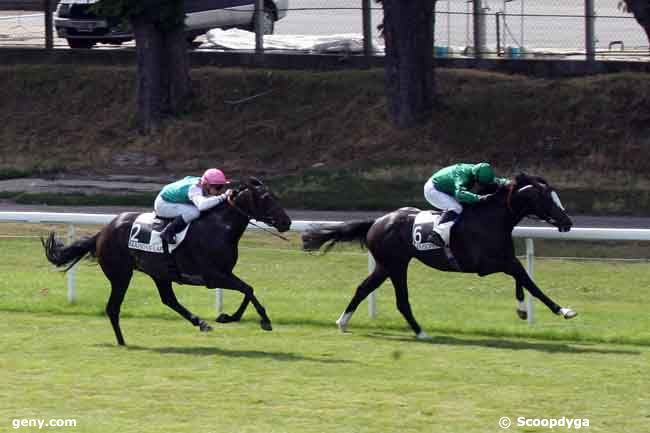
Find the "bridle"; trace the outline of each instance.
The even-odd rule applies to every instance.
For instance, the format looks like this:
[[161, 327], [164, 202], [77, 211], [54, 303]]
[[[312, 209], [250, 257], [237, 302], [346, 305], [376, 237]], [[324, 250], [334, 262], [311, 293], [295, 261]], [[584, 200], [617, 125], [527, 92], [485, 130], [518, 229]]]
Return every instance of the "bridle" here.
[[[527, 217], [533, 219], [541, 221], [545, 221], [550, 224], [554, 224], [555, 218], [550, 213], [545, 210], [546, 217], [542, 217], [535, 215], [527, 215]], [[531, 184], [526, 187], [531, 187], [536, 189], [536, 190], [541, 192], [542, 194], [546, 194], [546, 188], [549, 188], [544, 186], [540, 183], [532, 179], [530, 180]], [[509, 192], [510, 197], [511, 192]], [[525, 189], [525, 187], [521, 189]]]
[[[278, 233], [272, 231], [251, 221], [253, 219], [257, 219], [252, 215], [243, 210], [242, 208], [237, 205], [230, 195], [227, 200], [227, 203], [238, 212], [249, 220], [248, 224], [252, 225], [264, 231], [285, 241], [289, 242], [289, 239]], [[258, 209], [252, 196], [249, 199], [251, 204], [251, 208]], [[259, 220], [270, 225], [272, 221], [265, 221], [261, 219]], [[267, 191], [260, 197], [264, 199], [264, 194], [271, 194]]]

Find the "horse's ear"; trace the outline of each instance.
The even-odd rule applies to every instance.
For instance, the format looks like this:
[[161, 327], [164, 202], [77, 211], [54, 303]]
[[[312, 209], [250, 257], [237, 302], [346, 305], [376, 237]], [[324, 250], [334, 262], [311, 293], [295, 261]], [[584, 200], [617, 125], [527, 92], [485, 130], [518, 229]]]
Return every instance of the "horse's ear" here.
[[542, 184], [548, 186], [549, 184], [543, 177], [537, 176], [531, 176], [532, 179], [536, 182], [540, 184]]
[[252, 186], [257, 187], [257, 186], [261, 186], [264, 184], [258, 178], [250, 176], [249, 179], [247, 183]]
[[542, 191], [546, 190], [548, 185], [544, 179], [540, 177], [536, 176], [529, 176], [529, 182], [536, 188], [541, 191]]
[[518, 187], [519, 186], [524, 186], [530, 184], [529, 176], [524, 173], [525, 172], [521, 172], [515, 176], [515, 181]]

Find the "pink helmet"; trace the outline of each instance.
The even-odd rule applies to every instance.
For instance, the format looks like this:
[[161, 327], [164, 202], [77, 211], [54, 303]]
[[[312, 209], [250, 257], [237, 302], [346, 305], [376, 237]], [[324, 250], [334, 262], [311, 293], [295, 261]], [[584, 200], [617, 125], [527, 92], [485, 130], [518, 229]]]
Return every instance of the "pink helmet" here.
[[228, 184], [229, 182], [224, 174], [221, 170], [215, 168], [211, 168], [206, 170], [202, 177], [200, 181], [201, 185], [221, 185]]

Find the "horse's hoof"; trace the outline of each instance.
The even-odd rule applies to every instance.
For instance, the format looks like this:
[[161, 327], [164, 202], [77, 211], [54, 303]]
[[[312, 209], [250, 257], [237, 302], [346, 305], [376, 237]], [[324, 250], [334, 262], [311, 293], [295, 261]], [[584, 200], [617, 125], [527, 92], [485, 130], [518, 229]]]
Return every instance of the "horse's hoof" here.
[[518, 317], [522, 320], [527, 320], [527, 312], [526, 310], [522, 310], [516, 309]]
[[215, 320], [216, 322], [221, 323], [230, 323], [236, 320], [231, 316], [229, 314], [223, 313], [222, 312]]
[[212, 326], [208, 324], [205, 320], [201, 320], [199, 323], [199, 327], [201, 332], [209, 332], [213, 330]]
[[339, 329], [342, 333], [346, 333], [347, 331], [347, 327], [350, 319], [352, 315], [352, 313], [343, 313], [336, 322], [337, 325]]
[[272, 326], [270, 321], [261, 321], [260, 324], [262, 329], [268, 331], [272, 331]]
[[416, 339], [422, 341], [429, 341], [433, 338], [426, 333], [427, 332], [421, 331], [416, 335]]
[[563, 316], [566, 319], [571, 319], [577, 316], [577, 312], [569, 308], [561, 308], [559, 314]]

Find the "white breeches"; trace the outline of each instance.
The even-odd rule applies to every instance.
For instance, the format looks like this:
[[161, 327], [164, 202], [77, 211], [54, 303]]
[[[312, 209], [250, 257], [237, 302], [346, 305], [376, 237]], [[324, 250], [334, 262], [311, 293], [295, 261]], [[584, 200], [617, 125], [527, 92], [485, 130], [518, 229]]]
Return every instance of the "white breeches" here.
[[198, 208], [192, 204], [176, 203], [169, 202], [164, 200], [161, 195], [158, 195], [154, 203], [154, 209], [157, 216], [165, 218], [173, 218], [180, 215], [187, 224], [200, 216], [200, 212]]
[[454, 210], [458, 214], [462, 213], [463, 208], [461, 204], [451, 196], [448, 194], [440, 191], [435, 188], [431, 179], [429, 179], [424, 186], [424, 197], [434, 207], [443, 211], [450, 210]]

